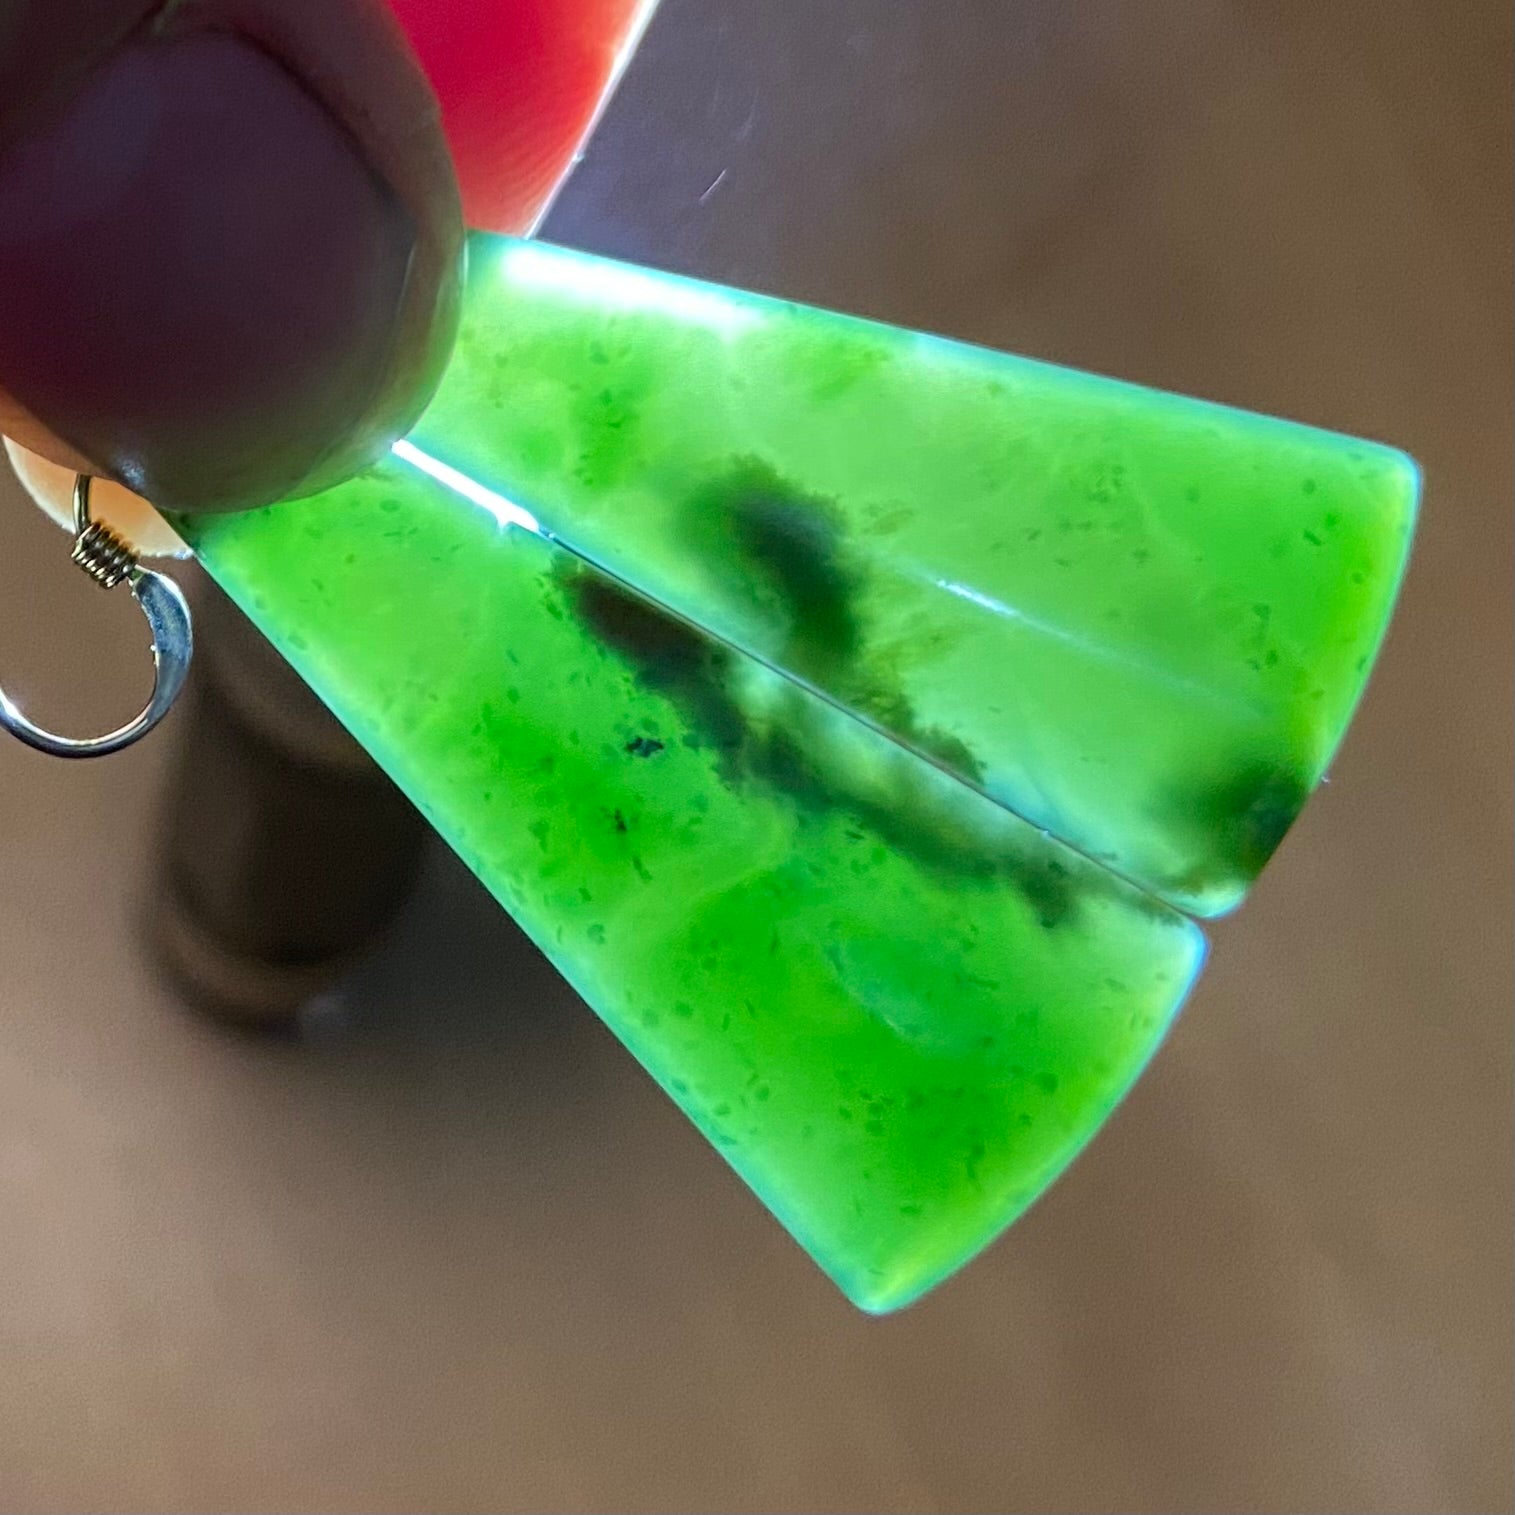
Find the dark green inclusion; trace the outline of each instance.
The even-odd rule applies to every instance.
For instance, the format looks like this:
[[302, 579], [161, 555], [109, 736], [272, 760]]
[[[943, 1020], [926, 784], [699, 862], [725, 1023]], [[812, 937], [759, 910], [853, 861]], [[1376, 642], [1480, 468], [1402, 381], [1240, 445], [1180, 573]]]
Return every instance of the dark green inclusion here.
[[537, 245], [480, 238], [475, 244], [462, 341], [439, 398], [393, 464], [317, 499], [184, 525], [200, 556], [818, 1262], [866, 1309], [902, 1305], [975, 1253], [1044, 1189], [1104, 1119], [1159, 1042], [1201, 961], [1201, 934], [1179, 912], [1232, 905], [1281, 839], [1339, 740], [1386, 622], [1413, 523], [1414, 468], [1388, 449]]

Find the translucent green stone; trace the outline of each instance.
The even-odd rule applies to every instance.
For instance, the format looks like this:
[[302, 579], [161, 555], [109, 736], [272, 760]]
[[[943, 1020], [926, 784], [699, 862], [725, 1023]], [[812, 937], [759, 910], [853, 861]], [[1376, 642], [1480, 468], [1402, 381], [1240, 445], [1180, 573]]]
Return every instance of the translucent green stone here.
[[182, 524], [205, 562], [816, 1260], [866, 1309], [905, 1304], [980, 1249], [1042, 1191], [1097, 1128], [1160, 1041], [1203, 956], [1199, 930], [1159, 896], [1202, 910], [1231, 904], [1265, 860], [1338, 742], [1386, 620], [1406, 550], [1416, 488], [1413, 467], [1389, 450], [542, 246], [481, 239], [475, 244], [465, 331], [441, 396], [389, 466], [315, 500]]
[[731, 292], [536, 243], [480, 243], [473, 258], [468, 318], [450, 380], [413, 438], [422, 447], [531, 508], [561, 537], [678, 611], [804, 679], [1024, 815], [1184, 909], [1208, 915], [1235, 905], [1320, 779], [1342, 736], [1385, 628], [1408, 548], [1419, 478], [1413, 462], [1385, 447], [771, 299]]

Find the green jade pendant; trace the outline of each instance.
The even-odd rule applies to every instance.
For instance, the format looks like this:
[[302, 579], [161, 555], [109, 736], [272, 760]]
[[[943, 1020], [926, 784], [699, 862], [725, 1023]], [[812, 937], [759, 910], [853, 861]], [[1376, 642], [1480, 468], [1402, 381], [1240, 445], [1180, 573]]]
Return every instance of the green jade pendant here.
[[1205, 944], [1192, 919], [1236, 905], [1325, 771], [1363, 688], [1405, 565], [1419, 486], [1414, 464], [1386, 447], [538, 244], [479, 236], [473, 242], [463, 332], [441, 394], [386, 466], [318, 498], [180, 523], [206, 566], [378, 759], [606, 1022], [851, 1299], [872, 1312], [903, 1306], [976, 1254], [1044, 1190], [1103, 1122], [1156, 1048], [1200, 966]]

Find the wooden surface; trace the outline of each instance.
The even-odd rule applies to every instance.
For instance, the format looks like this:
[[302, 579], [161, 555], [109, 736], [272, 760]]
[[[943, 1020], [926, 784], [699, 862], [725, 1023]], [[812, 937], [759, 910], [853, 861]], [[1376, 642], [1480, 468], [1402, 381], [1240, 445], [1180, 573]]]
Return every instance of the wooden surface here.
[[[1155, 1068], [1075, 1170], [990, 1255], [912, 1312], [878, 1323], [852, 1313], [455, 866], [440, 857], [400, 936], [300, 1045], [259, 1046], [220, 1037], [179, 1016], [148, 976], [133, 938], [134, 894], [168, 739], [99, 767], [65, 767], [0, 747], [0, 1508], [581, 1510], [1491, 1510], [1511, 1507], [1510, 23], [1503, 3], [1317, 0], [669, 0], [550, 231], [560, 239], [1399, 442], [1426, 465], [1425, 526], [1396, 629], [1340, 763], [1245, 910], [1216, 929], [1214, 962]], [[71, 684], [52, 713], [126, 703], [143, 654], [127, 613], [73, 580], [62, 539], [8, 495], [0, 504], [10, 576], [0, 627], [6, 680]]]

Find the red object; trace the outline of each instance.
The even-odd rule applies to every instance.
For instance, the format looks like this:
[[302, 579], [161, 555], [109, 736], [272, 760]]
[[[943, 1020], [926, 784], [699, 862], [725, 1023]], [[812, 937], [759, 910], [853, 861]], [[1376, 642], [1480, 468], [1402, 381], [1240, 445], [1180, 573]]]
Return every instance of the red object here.
[[468, 224], [482, 229], [520, 233], [532, 228], [575, 158], [656, 0], [390, 0], [437, 92], [458, 171]]

